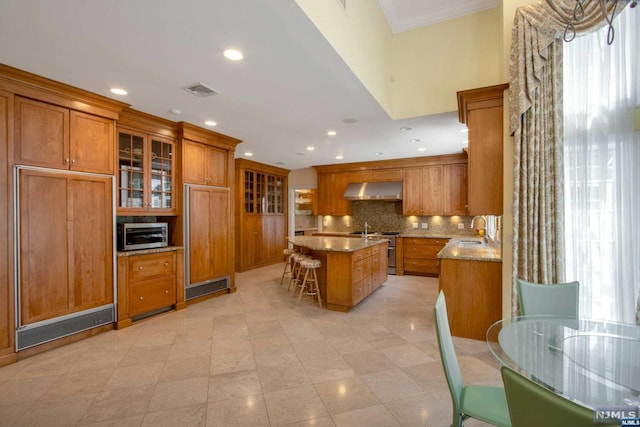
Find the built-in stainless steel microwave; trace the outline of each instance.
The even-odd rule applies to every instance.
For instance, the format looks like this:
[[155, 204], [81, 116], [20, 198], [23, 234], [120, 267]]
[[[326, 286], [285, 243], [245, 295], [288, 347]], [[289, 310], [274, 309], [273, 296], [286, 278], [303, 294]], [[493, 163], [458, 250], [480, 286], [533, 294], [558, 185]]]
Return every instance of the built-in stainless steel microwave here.
[[124, 251], [163, 247], [168, 246], [168, 223], [119, 223], [117, 237], [118, 250]]

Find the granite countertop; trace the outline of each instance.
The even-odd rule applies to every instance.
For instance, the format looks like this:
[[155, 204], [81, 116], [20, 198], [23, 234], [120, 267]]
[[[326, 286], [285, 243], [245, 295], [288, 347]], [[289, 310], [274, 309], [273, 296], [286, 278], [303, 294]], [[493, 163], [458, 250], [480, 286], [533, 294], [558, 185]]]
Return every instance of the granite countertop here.
[[184, 249], [184, 246], [168, 246], [164, 247], [156, 248], [125, 251], [117, 251], [117, 257], [125, 257], [139, 255], [167, 252], [171, 251], [182, 250]]
[[295, 231], [307, 231], [318, 230], [318, 227], [306, 227], [301, 228], [295, 228]]
[[389, 241], [383, 238], [372, 238], [368, 239], [349, 237], [325, 236], [296, 236], [294, 237], [288, 237], [288, 241], [295, 245], [318, 251], [351, 252], [353, 252]]
[[472, 241], [483, 242], [483, 238], [473, 237], [469, 238], [452, 238], [442, 250], [438, 254], [438, 258], [454, 259], [469, 260], [502, 262], [501, 249], [501, 245], [493, 242], [477, 244], [464, 244], [459, 242], [468, 242]]

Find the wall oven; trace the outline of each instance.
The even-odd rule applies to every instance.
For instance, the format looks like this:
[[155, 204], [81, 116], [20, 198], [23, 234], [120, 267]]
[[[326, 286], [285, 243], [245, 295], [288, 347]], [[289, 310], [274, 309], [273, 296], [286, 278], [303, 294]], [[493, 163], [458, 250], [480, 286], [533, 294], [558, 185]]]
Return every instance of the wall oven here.
[[118, 250], [123, 251], [146, 249], [163, 247], [168, 246], [168, 223], [120, 223], [118, 226], [117, 238]]

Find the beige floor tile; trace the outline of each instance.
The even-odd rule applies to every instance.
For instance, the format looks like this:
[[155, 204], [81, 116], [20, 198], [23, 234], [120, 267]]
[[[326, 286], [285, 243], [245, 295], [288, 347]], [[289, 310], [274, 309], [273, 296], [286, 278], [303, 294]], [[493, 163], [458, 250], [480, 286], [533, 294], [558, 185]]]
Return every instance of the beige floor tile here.
[[112, 376], [115, 369], [102, 369], [100, 370], [73, 371], [59, 377], [57, 381], [52, 385], [42, 397], [42, 399], [50, 399], [68, 396], [80, 395], [101, 392], [107, 382]]
[[260, 395], [262, 392], [260, 380], [257, 370], [246, 370], [211, 376], [209, 380], [208, 397], [209, 402], [232, 399], [255, 395]]
[[256, 368], [256, 362], [253, 354], [250, 349], [249, 351], [235, 352], [231, 352], [222, 354], [212, 355], [210, 365], [210, 375], [214, 375], [231, 372], [247, 370]]
[[167, 382], [187, 379], [208, 376], [210, 371], [210, 356], [200, 356], [198, 357], [170, 360], [165, 362], [159, 378], [159, 382]]
[[88, 427], [141, 427], [144, 417], [144, 415], [136, 415], [128, 417], [96, 422], [94, 423], [81, 423], [77, 426]]
[[271, 349], [263, 349], [258, 351], [254, 351], [257, 366], [287, 366], [293, 363], [296, 363], [300, 361], [299, 357], [292, 346], [288, 345], [288, 346], [279, 347]]
[[207, 427], [236, 427], [253, 426], [257, 427], [264, 426], [266, 427], [271, 425], [269, 419], [264, 401], [262, 395], [253, 395], [228, 400], [213, 402], [209, 402], [207, 409]]
[[258, 367], [258, 371], [263, 392], [267, 392], [292, 388], [310, 384], [312, 384], [305, 370], [300, 362], [296, 362], [285, 366], [266, 366]]
[[76, 425], [98, 393], [88, 393], [88, 394], [69, 396], [52, 399], [42, 399], [33, 404], [16, 422], [16, 426], [71, 426]]
[[420, 427], [424, 426], [435, 427], [450, 427], [452, 419], [451, 406], [435, 398], [433, 394], [424, 393], [418, 395], [401, 399], [386, 403], [385, 406], [389, 411], [398, 421], [402, 426], [411, 427]]
[[425, 391], [430, 392], [448, 390], [446, 380], [441, 362], [431, 362], [423, 364], [415, 365], [403, 368], [402, 369], [408, 377], [421, 386]]
[[201, 377], [162, 383], [157, 385], [151, 399], [147, 410], [150, 412], [156, 412], [175, 408], [179, 408], [205, 404], [207, 401], [207, 396], [209, 384], [209, 377]]
[[146, 385], [152, 385], [157, 383], [163, 368], [165, 362], [152, 362], [154, 363], [132, 365], [128, 366], [118, 367], [113, 373], [111, 377], [105, 385], [105, 389], [113, 389]]
[[165, 344], [166, 345], [139, 347], [134, 347], [130, 349], [120, 362], [118, 366], [127, 366], [139, 364], [147, 364], [151, 362], [164, 362], [167, 358], [171, 349], [171, 345]]
[[321, 358], [316, 358], [303, 361], [303, 365], [312, 383], [316, 384], [332, 380], [352, 377], [356, 375], [354, 370], [341, 356], [337, 355], [333, 357]]
[[210, 356], [212, 346], [211, 341], [205, 340], [200, 341], [190, 341], [176, 342], [171, 348], [167, 360], [186, 359], [201, 356]]
[[378, 405], [380, 403], [372, 391], [357, 377], [353, 377], [320, 383], [315, 385], [317, 391], [330, 414], [336, 414], [360, 408]]
[[81, 419], [81, 423], [89, 423], [101, 421], [124, 419], [125, 418], [137, 415], [144, 415], [154, 390], [154, 385], [147, 385], [145, 386], [134, 387], [104, 391], [97, 395]]
[[173, 344], [177, 333], [176, 330], [172, 329], [162, 330], [159, 329], [154, 331], [145, 331], [145, 333], [140, 335], [133, 344], [133, 347], [138, 347], [155, 346], [162, 345]]
[[432, 357], [428, 356], [411, 343], [397, 346], [384, 348], [380, 350], [383, 354], [397, 365], [397, 366], [402, 367], [410, 366], [434, 361]]
[[238, 337], [230, 337], [218, 338], [212, 341], [211, 349], [211, 353], [212, 357], [231, 353], [246, 352], [252, 352], [251, 342], [248, 336], [240, 336]]
[[279, 426], [322, 417], [328, 415], [327, 411], [321, 399], [313, 386], [308, 385], [300, 387], [265, 393], [264, 397], [270, 421], [272, 426]]
[[292, 345], [301, 360], [305, 361], [307, 360], [333, 358], [339, 357], [339, 355], [330, 343], [326, 340], [321, 340], [315, 341], [301, 343], [299, 342]]
[[359, 337], [341, 337], [337, 338], [331, 339], [328, 340], [339, 354], [343, 355], [347, 353], [352, 353], [364, 351], [369, 351], [374, 350], [373, 346], [370, 342], [363, 338]]
[[357, 375], [364, 375], [375, 372], [393, 369], [397, 366], [382, 353], [374, 350], [375, 351], [365, 351], [353, 353], [349, 353], [342, 355], [344, 359], [353, 369]]
[[48, 390], [61, 376], [55, 376], [32, 378], [17, 379], [5, 381], [0, 389], [0, 405], [13, 405], [34, 402], [47, 392]]
[[379, 405], [370, 407], [358, 409], [332, 416], [333, 419], [337, 427], [359, 427], [363, 426], [372, 427], [395, 427], [400, 425], [391, 413], [382, 405]]
[[33, 402], [29, 402], [16, 404], [6, 404], [5, 405], [3, 401], [0, 405], [0, 425], [5, 426], [13, 426], [16, 421], [32, 406]]
[[149, 412], [145, 415], [141, 425], [143, 427], [206, 427], [207, 408], [205, 404], [190, 406], [186, 407], [155, 412]]
[[333, 421], [331, 417], [324, 417], [320, 418], [312, 419], [286, 425], [286, 427], [335, 427], [335, 423]]
[[278, 333], [269, 335], [261, 335], [254, 337], [250, 337], [253, 351], [257, 353], [258, 352], [265, 351], [274, 350], [281, 347], [286, 347], [291, 345], [286, 335], [285, 335], [283, 331]]
[[411, 379], [400, 369], [394, 369], [377, 372], [362, 376], [362, 380], [381, 402], [385, 403], [391, 401], [413, 396], [423, 393], [423, 389]]

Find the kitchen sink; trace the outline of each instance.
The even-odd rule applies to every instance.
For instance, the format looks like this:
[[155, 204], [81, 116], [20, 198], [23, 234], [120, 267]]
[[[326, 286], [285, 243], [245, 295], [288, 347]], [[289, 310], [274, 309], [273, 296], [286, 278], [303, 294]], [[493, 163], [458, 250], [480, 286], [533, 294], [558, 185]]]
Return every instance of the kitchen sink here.
[[482, 245], [485, 243], [483, 241], [479, 240], [459, 240], [458, 243], [459, 246], [477, 246]]

